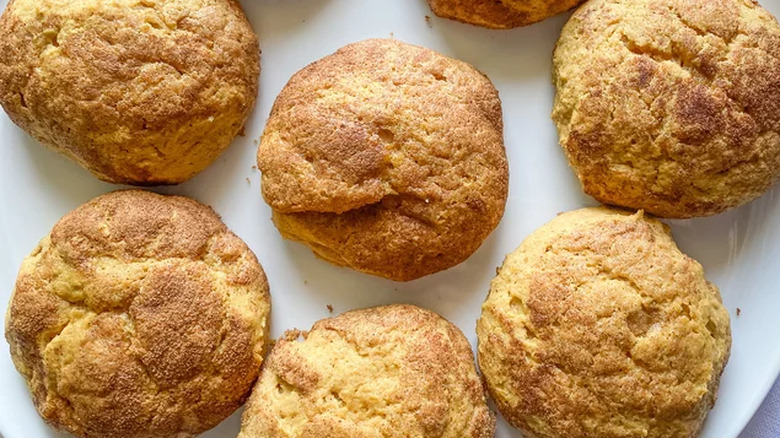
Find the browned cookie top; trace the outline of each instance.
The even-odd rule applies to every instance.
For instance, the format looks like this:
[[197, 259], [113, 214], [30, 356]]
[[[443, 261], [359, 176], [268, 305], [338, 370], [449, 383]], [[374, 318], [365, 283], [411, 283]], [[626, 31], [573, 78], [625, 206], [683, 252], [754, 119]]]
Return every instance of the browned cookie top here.
[[240, 438], [493, 438], [495, 419], [487, 407], [484, 390], [476, 372], [470, 345], [459, 329], [435, 313], [409, 305], [391, 305], [347, 312], [339, 316], [318, 321], [307, 334], [292, 330], [277, 342], [264, 367], [245, 410]]
[[584, 0], [428, 0], [431, 9], [438, 16], [488, 28], [505, 29], [529, 25], [570, 9]]
[[759, 197], [780, 177], [780, 27], [774, 17], [752, 0], [592, 0], [578, 10], [564, 28], [554, 56], [554, 73], [557, 92], [553, 116], [559, 130], [561, 143], [586, 192], [605, 203], [646, 210], [658, 216], [681, 218], [712, 215]]
[[503, 143], [501, 109], [497, 92], [488, 79], [470, 65], [422, 48], [391, 40], [368, 40], [347, 46], [296, 73], [282, 91], [274, 105], [259, 147], [258, 158], [264, 198], [273, 209], [277, 226], [285, 236], [306, 242], [321, 256], [336, 263], [391, 278], [407, 280], [450, 267], [468, 257], [497, 224], [502, 215], [507, 194], [508, 170]]
[[100, 0], [11, 0], [0, 20], [0, 102], [12, 120], [41, 142], [71, 157], [102, 180], [118, 183], [141, 184], [172, 184], [184, 181], [210, 164], [242, 128], [255, 101], [259, 71], [259, 51], [257, 39], [239, 4], [233, 0], [119, 0], [111, 2]]
[[504, 417], [531, 438], [615, 438], [636, 437], [659, 438], [696, 438], [707, 413], [714, 404], [721, 374], [729, 356], [731, 340], [728, 313], [721, 303], [718, 289], [706, 280], [701, 264], [680, 252], [665, 225], [642, 214], [602, 208], [590, 208], [564, 213], [534, 232], [514, 252], [508, 255], [492, 284], [477, 325], [479, 365], [490, 392]]
[[254, 255], [240, 239], [230, 232], [211, 209], [188, 198], [162, 196], [142, 191], [119, 191], [100, 196], [63, 217], [22, 265], [6, 318], [6, 335], [16, 367], [29, 383], [35, 405], [42, 417], [56, 427], [82, 437], [191, 437], [219, 423], [241, 405], [258, 373], [266, 343], [270, 305], [267, 280]]

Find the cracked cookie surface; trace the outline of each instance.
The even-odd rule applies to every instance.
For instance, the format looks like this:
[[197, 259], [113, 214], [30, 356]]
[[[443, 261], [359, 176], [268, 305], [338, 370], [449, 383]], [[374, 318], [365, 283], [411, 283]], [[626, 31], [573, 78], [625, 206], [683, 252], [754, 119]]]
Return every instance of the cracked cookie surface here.
[[476, 372], [471, 347], [459, 329], [435, 313], [410, 305], [392, 305], [352, 311], [317, 322], [307, 334], [292, 330], [277, 342], [268, 358], [244, 412], [240, 438], [491, 438], [495, 429], [495, 418], [487, 407], [484, 390]]
[[664, 223], [636, 214], [601, 207], [566, 212], [534, 232], [514, 252], [508, 255], [492, 284], [477, 325], [479, 366], [490, 392], [505, 418], [531, 438], [627, 437], [688, 438], [697, 436], [707, 413], [714, 404], [721, 375], [729, 355], [731, 341], [729, 316], [722, 304], [718, 289], [706, 280], [701, 264], [680, 252]]
[[584, 0], [427, 0], [432, 10], [437, 16], [479, 26], [496, 29], [507, 29], [529, 25], [571, 9]]
[[238, 2], [233, 0], [119, 0], [111, 2], [100, 0], [11, 0], [0, 20], [0, 103], [14, 122], [42, 143], [71, 158], [104, 181], [139, 185], [172, 184], [183, 182], [209, 165], [242, 129], [256, 99], [259, 70], [259, 52], [258, 41]]
[[774, 17], [752, 0], [594, 0], [581, 7], [564, 27], [554, 55], [554, 82], [557, 88], [553, 117], [559, 131], [561, 144], [586, 193], [605, 203], [643, 210], [658, 216], [677, 218], [712, 215], [747, 202], [761, 195], [780, 178], [780, 27]]
[[319, 256], [335, 264], [396, 280], [410, 280], [452, 267], [470, 256], [497, 225], [504, 211], [508, 188], [508, 170], [503, 141], [502, 113], [497, 91], [486, 77], [471, 66], [432, 51], [393, 40], [368, 40], [347, 46], [296, 73], [276, 99], [258, 150], [258, 166], [262, 173], [262, 195], [273, 210], [273, 220], [284, 237], [306, 243]]
[[259, 372], [267, 338], [270, 303], [267, 280], [253, 253], [238, 237], [231, 233], [210, 208], [184, 197], [168, 197], [142, 191], [119, 191], [100, 196], [63, 217], [22, 264], [6, 318], [6, 334], [15, 366], [27, 381], [37, 410], [47, 422], [76, 436], [110, 438], [190, 437], [216, 425], [242, 404]]

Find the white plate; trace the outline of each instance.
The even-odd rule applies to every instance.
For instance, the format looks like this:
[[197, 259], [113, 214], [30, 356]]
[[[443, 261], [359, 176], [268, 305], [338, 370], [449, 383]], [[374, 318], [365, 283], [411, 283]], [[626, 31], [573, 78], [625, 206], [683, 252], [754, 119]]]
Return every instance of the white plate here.
[[[326, 307], [330, 303], [338, 314], [348, 309], [406, 301], [432, 309], [457, 324], [475, 345], [475, 321], [497, 266], [529, 233], [561, 212], [596, 203], [582, 192], [557, 143], [557, 134], [549, 117], [554, 93], [550, 81], [552, 49], [567, 15], [522, 29], [510, 31], [492, 31], [434, 18], [428, 23], [425, 15], [432, 15], [424, 0], [243, 0], [246, 11], [260, 37], [263, 52], [260, 99], [243, 138], [238, 138], [221, 158], [193, 180], [176, 187], [159, 188], [158, 192], [188, 195], [214, 207], [227, 223], [256, 253], [269, 276], [273, 300], [273, 337], [292, 327], [307, 329], [317, 320], [330, 315]], [[275, 96], [295, 71], [346, 44], [370, 37], [391, 37], [421, 45], [474, 64], [493, 80], [503, 99], [507, 151], [510, 163], [511, 187], [506, 212], [500, 226], [471, 258], [453, 269], [408, 283], [396, 283], [336, 267], [316, 259], [304, 245], [283, 241], [270, 221], [270, 211], [260, 197], [259, 173], [254, 169], [256, 144]], [[777, 188], [754, 203], [712, 218], [671, 223], [680, 248], [703, 264], [709, 279], [719, 286], [732, 319], [733, 341], [732, 357], [723, 376], [718, 403], [709, 416], [702, 438], [735, 438], [758, 407], [780, 370], [780, 293], [776, 286], [780, 281], [780, 199]], [[6, 306], [20, 262], [61, 216], [97, 195], [119, 187], [101, 183], [70, 161], [42, 147], [0, 114], [0, 304]], [[24, 383], [12, 365], [7, 347], [0, 345], [0, 432], [7, 438], [61, 437], [38, 418]], [[235, 437], [239, 430], [239, 412], [202, 437]], [[497, 438], [521, 437], [501, 420]], [[768, 10], [780, 15], [780, 0], [763, 0]]]

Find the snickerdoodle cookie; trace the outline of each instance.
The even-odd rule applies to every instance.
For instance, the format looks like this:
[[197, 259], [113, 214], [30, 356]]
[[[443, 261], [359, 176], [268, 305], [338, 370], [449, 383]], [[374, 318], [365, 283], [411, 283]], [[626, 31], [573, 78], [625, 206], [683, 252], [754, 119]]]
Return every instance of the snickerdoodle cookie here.
[[115, 183], [143, 185], [181, 183], [212, 163], [242, 129], [256, 99], [259, 70], [259, 52], [258, 41], [237, 0], [68, 0], [11, 0], [0, 20], [0, 103], [14, 122], [42, 143], [70, 157], [102, 180]]
[[54, 427], [81, 437], [122, 438], [191, 437], [218, 424], [242, 404], [257, 376], [266, 344], [270, 303], [268, 285], [262, 269], [247, 245], [226, 228], [212, 209], [185, 197], [163, 196], [143, 191], [119, 191], [100, 196], [63, 217], [22, 264], [6, 318], [6, 334], [15, 366], [27, 381], [36, 407], [41, 416]]
[[470, 345], [459, 329], [435, 313], [410, 305], [391, 305], [347, 312], [339, 316], [318, 321], [307, 334], [292, 330], [278, 341], [270, 354], [244, 411], [242, 428], [239, 438], [302, 438], [311, 437], [346, 438], [493, 438], [496, 420], [487, 407], [484, 391], [476, 371]]
[[557, 88], [553, 117], [560, 134], [560, 141], [586, 193], [605, 203], [640, 209], [658, 216], [677, 218], [712, 215], [747, 202], [763, 194], [780, 176], [780, 27], [774, 17], [752, 0], [592, 0], [581, 7], [564, 27], [554, 55], [554, 81]]
[[489, 79], [471, 66], [432, 51], [393, 40], [374, 39], [351, 44], [301, 70], [292, 77], [275, 102], [258, 150], [258, 164], [262, 174], [262, 194], [273, 211], [273, 219], [282, 236], [305, 243], [320, 257], [335, 264], [396, 280], [406, 281], [452, 267], [469, 257], [497, 225], [504, 211], [508, 187], [508, 169], [503, 142], [501, 105], [498, 94]]
[[689, 438], [697, 435], [707, 413], [715, 401], [720, 377], [730, 353], [730, 321], [717, 288], [706, 280], [701, 265], [679, 251], [666, 226], [655, 219], [603, 207], [582, 209], [563, 214], [531, 234], [516, 251], [508, 255], [492, 285], [478, 322], [478, 361], [490, 392], [505, 418], [531, 438], [635, 437], [662, 438]]
[[441, 17], [479, 26], [496, 29], [505, 29], [529, 25], [568, 10], [584, 0], [427, 0], [434, 13]]

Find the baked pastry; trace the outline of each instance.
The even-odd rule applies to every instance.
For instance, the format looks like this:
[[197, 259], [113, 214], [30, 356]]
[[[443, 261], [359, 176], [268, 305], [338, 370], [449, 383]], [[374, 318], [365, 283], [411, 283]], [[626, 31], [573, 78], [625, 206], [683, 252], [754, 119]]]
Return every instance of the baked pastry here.
[[318, 256], [335, 264], [403, 282], [455, 266], [470, 256], [497, 225], [503, 213], [508, 187], [508, 170], [503, 142], [501, 106], [497, 91], [486, 77], [469, 65], [423, 48], [388, 39], [372, 39], [349, 45], [297, 72], [278, 96], [267, 123], [258, 151], [258, 166], [262, 173], [262, 193], [273, 212], [273, 220], [283, 237], [306, 243]]
[[112, 2], [92, 0], [11, 0], [0, 20], [0, 103], [14, 122], [42, 143], [71, 158], [102, 180], [114, 183], [142, 185], [175, 184], [187, 180], [210, 164], [242, 129], [256, 99], [259, 70], [259, 49], [257, 39], [238, 2], [234, 0], [117, 0]]
[[592, 0], [581, 7], [564, 27], [554, 55], [554, 80], [557, 90], [552, 117], [560, 133], [560, 142], [586, 193], [602, 202], [646, 211], [660, 217], [681, 218], [712, 215], [745, 203], [761, 195], [780, 178], [780, 27], [775, 19], [754, 1], [732, 0]]
[[6, 334], [14, 364], [26, 380], [39, 414], [52, 426], [80, 437], [122, 438], [191, 437], [218, 424], [242, 404], [258, 374], [267, 340], [270, 300], [266, 278], [252, 251], [229, 230], [211, 209], [189, 198], [159, 195], [143, 191], [117, 191], [96, 198], [63, 217], [22, 264], [6, 317]]
[[308, 333], [289, 331], [277, 342], [268, 358], [245, 409], [239, 438], [380, 438], [493, 438], [496, 420], [487, 407], [484, 391], [476, 371], [470, 345], [459, 329], [435, 313], [410, 305], [391, 305], [352, 311], [317, 322]]
[[571, 9], [584, 0], [428, 0], [431, 9], [437, 16], [483, 27], [497, 29], [506, 29], [529, 25]]
[[638, 212], [634, 214], [602, 207], [582, 209], [562, 214], [530, 235], [515, 252], [508, 255], [493, 282], [477, 326], [479, 364], [488, 388], [504, 418], [530, 438], [640, 437], [655, 438], [688, 438], [697, 436], [707, 413], [714, 404], [721, 374], [729, 356], [731, 339], [728, 313], [721, 303], [718, 289], [706, 280], [701, 265], [679, 251], [665, 225]]

